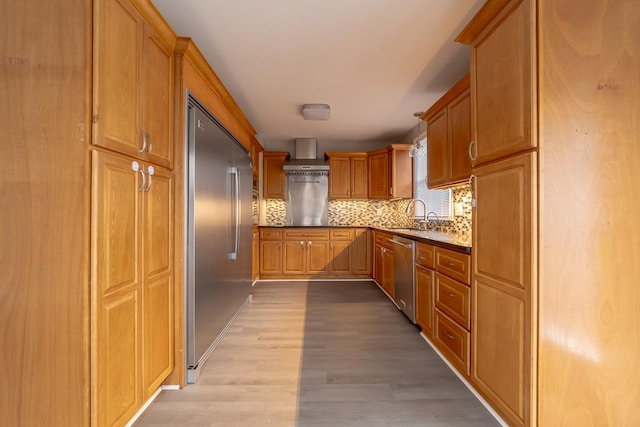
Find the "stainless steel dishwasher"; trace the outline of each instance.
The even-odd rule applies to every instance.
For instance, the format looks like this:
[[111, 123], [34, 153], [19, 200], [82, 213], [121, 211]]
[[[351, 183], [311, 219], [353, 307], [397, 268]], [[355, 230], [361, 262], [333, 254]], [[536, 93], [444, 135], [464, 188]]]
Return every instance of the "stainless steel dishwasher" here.
[[408, 318], [415, 324], [415, 298], [414, 275], [414, 263], [415, 243], [413, 240], [394, 235], [390, 241], [394, 244], [393, 257], [394, 262], [393, 266], [394, 288], [394, 300], [399, 309], [403, 311]]

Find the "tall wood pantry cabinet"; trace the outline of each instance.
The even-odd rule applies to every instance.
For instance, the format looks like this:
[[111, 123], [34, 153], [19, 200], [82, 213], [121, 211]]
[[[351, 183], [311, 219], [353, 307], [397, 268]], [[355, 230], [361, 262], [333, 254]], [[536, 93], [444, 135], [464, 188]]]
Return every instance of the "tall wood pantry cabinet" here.
[[6, 39], [0, 69], [10, 82], [1, 105], [0, 121], [7, 132], [0, 159], [3, 220], [0, 224], [0, 234], [11, 255], [0, 257], [0, 294], [4, 295], [0, 317], [0, 334], [3, 338], [0, 362], [6, 369], [0, 409], [3, 425], [87, 426], [124, 425], [173, 369], [174, 221], [173, 124], [173, 53], [175, 35], [148, 0], [81, 0], [44, 2], [29, 0], [7, 3], [4, 9]]
[[637, 309], [640, 305], [640, 292], [637, 287], [640, 227], [635, 219], [639, 212], [636, 196], [640, 190], [639, 147], [640, 58], [635, 54], [640, 33], [640, 3], [561, 0], [508, 0], [487, 2], [456, 40], [471, 44], [471, 89], [474, 155], [472, 192], [476, 203], [473, 213], [472, 336], [471, 383], [510, 426], [640, 425], [640, 373], [637, 368], [640, 353], [640, 336]]

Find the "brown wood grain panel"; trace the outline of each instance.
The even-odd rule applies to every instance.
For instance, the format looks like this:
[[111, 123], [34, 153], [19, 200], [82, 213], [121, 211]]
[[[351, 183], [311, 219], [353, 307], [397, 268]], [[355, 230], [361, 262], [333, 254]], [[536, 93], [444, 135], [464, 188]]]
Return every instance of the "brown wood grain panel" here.
[[640, 425], [640, 289], [638, 285], [640, 274], [640, 226], [638, 222], [640, 184], [640, 79], [640, 58], [637, 53], [640, 36], [640, 2], [567, 2], [540, 2], [541, 93], [540, 100], [541, 175], [540, 194], [540, 262], [539, 425]]
[[5, 367], [0, 385], [0, 423], [6, 425], [54, 425], [79, 426], [89, 424], [89, 362], [88, 358], [89, 272], [89, 160], [87, 146], [90, 140], [90, 104], [91, 76], [87, 71], [91, 63], [91, 2], [82, 0], [72, 2], [55, 0], [48, 2], [26, 0], [18, 2], [4, 2], [1, 7], [2, 27], [0, 73], [1, 77], [0, 122], [2, 137], [0, 144], [0, 324], [0, 366]]

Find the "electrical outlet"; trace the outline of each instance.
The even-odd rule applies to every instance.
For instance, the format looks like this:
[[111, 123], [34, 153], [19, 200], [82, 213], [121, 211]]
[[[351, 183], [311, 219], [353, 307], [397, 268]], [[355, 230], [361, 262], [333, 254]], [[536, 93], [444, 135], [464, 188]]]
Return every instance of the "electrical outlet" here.
[[459, 202], [454, 204], [454, 215], [457, 216], [462, 216], [463, 214], [463, 203], [461, 202]]

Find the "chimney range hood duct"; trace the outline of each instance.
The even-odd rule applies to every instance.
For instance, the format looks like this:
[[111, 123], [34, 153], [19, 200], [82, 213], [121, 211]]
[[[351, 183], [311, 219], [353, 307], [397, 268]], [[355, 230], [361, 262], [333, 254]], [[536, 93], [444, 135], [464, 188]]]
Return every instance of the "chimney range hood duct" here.
[[327, 174], [329, 170], [329, 166], [324, 159], [317, 159], [317, 138], [299, 138], [295, 140], [295, 152], [292, 160], [286, 161], [282, 169], [288, 174], [298, 174], [302, 172]]

